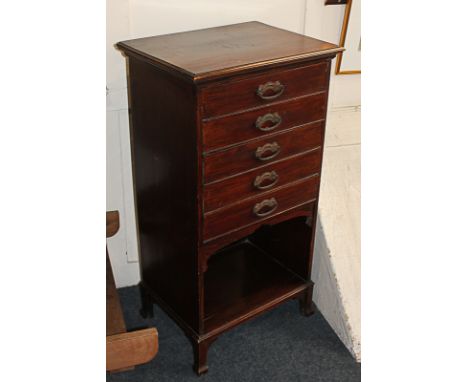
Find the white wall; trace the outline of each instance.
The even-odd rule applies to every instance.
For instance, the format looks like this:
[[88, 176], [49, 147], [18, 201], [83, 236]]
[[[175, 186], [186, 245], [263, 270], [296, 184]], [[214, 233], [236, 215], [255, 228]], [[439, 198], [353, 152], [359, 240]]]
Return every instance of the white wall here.
[[[325, 1], [319, 0], [308, 0], [305, 12], [305, 27], [304, 34], [320, 39], [338, 44], [340, 39], [341, 27], [343, 21], [345, 6], [341, 5], [324, 6]], [[331, 108], [335, 108], [361, 105], [361, 100], [360, 75], [341, 75], [335, 76], [334, 71], [335, 65], [333, 65], [333, 72], [331, 77], [330, 90], [330, 100]]]
[[316, 233], [316, 238], [312, 277], [315, 284], [313, 299], [322, 314], [357, 360], [361, 358], [361, 332], [360, 297], [361, 293], [360, 222], [361, 181], [360, 174], [360, 112], [351, 108], [335, 110], [329, 113], [325, 141], [319, 208], [319, 226]]
[[[344, 10], [344, 6], [324, 6], [323, 0], [144, 0], [107, 0], [107, 86], [109, 90], [107, 101], [107, 210], [119, 209], [121, 217], [121, 229], [115, 237], [108, 239], [109, 251], [118, 287], [137, 284], [139, 280], [137, 241], [136, 237], [128, 126], [125, 61], [123, 57], [113, 46], [116, 42], [127, 39], [189, 30], [255, 20], [328, 41], [338, 43]], [[360, 105], [360, 75], [344, 76], [331, 76], [330, 107]]]
[[107, 98], [107, 197], [106, 210], [119, 210], [120, 216], [120, 229], [115, 236], [107, 240], [109, 253], [114, 271], [117, 287], [137, 284], [139, 280], [138, 251], [133, 202], [133, 195], [129, 138], [126, 87], [126, 79], [125, 60], [115, 49], [112, 45], [116, 42], [129, 37], [129, 0], [109, 0], [107, 4], [106, 78], [106, 85], [109, 90]]

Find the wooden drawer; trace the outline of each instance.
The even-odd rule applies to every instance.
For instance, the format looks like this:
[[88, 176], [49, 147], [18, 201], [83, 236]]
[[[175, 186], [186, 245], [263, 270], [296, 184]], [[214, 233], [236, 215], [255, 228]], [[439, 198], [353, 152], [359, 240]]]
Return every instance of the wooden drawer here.
[[208, 151], [266, 135], [304, 124], [324, 119], [326, 115], [326, 109], [327, 93], [323, 92], [313, 95], [299, 98], [291, 101], [279, 103], [243, 113], [208, 120], [203, 123], [202, 131], [203, 139], [204, 151]]
[[256, 170], [252, 170], [240, 175], [229, 178], [221, 181], [215, 182], [205, 186], [203, 196], [204, 212], [208, 212], [228, 205], [240, 200], [259, 195], [287, 184], [312, 175], [319, 172], [322, 152], [320, 148], [274, 163]]
[[288, 99], [323, 91], [327, 89], [329, 74], [329, 62], [323, 62], [315, 64], [287, 70], [276, 69], [257, 75], [253, 75], [241, 80], [235, 80], [216, 84], [205, 87], [200, 90], [200, 98], [202, 106], [202, 117], [206, 118], [261, 106]]
[[257, 197], [247, 199], [243, 201], [230, 206], [204, 215], [203, 230], [203, 239], [205, 240], [223, 235], [246, 226], [259, 223], [289, 209], [316, 199], [318, 191], [319, 181], [319, 176], [315, 175], [306, 179], [302, 180], [263, 194]]
[[322, 144], [323, 130], [323, 122], [315, 122], [291, 130], [268, 136], [268, 138], [249, 141], [248, 143], [225, 150], [212, 153], [205, 156], [204, 161], [204, 184], [253, 169], [270, 164], [279, 160], [317, 147]]

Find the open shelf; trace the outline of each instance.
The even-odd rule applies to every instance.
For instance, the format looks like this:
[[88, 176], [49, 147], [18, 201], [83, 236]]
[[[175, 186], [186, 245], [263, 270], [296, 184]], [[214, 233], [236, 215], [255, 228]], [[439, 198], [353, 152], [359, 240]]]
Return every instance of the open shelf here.
[[272, 257], [248, 240], [244, 240], [222, 250], [210, 259], [208, 269], [205, 275], [205, 315], [204, 324], [206, 333], [221, 331], [247, 319], [287, 299], [294, 297], [305, 289], [308, 283], [293, 272], [284, 267]]

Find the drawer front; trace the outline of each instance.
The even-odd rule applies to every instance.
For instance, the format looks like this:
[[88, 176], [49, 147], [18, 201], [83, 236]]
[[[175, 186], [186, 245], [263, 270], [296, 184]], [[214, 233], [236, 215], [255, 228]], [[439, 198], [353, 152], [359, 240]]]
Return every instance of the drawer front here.
[[204, 207], [204, 211], [207, 212], [227, 206], [237, 201], [256, 196], [298, 180], [312, 175], [320, 171], [321, 155], [321, 149], [315, 149], [306, 153], [295, 156], [289, 159], [283, 160], [259, 169], [255, 170], [214, 183], [205, 186], [203, 199]]
[[214, 84], [201, 89], [200, 98], [202, 105], [202, 116], [205, 118], [227, 114], [237, 111], [253, 108], [280, 101], [326, 90], [328, 82], [329, 70], [329, 62], [327, 61], [294, 69], [284, 70], [275, 69], [262, 74], [249, 76], [248, 78], [240, 80], [234, 80], [226, 83], [218, 84]]
[[251, 198], [222, 209], [204, 215], [203, 230], [203, 238], [206, 240], [220, 236], [234, 230], [250, 225], [263, 222], [268, 219], [292, 208], [316, 199], [319, 185], [319, 176], [316, 175], [306, 179], [269, 192], [257, 197]]
[[279, 103], [250, 111], [205, 121], [202, 128], [204, 150], [208, 151], [237, 143], [251, 139], [261, 137], [276, 132], [315, 121], [324, 119], [326, 115], [326, 109], [327, 93], [323, 92], [318, 94], [297, 99], [287, 102]]
[[284, 132], [269, 136], [268, 138], [256, 140], [226, 150], [213, 153], [206, 155], [204, 159], [204, 184], [206, 184], [230, 176], [263, 166], [265, 166], [284, 158], [318, 147], [322, 144], [323, 130], [324, 122], [316, 122]]

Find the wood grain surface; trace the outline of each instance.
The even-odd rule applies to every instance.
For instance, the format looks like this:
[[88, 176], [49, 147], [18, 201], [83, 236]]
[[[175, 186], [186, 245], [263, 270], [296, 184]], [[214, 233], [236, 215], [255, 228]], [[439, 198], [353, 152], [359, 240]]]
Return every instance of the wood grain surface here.
[[[208, 239], [219, 236], [237, 228], [260, 222], [264, 224], [268, 224], [267, 219], [293, 207], [312, 201], [316, 198], [319, 184], [317, 175], [298, 181], [249, 199], [244, 200], [240, 202], [224, 208], [210, 212], [205, 214], [203, 230], [204, 239]], [[273, 213], [265, 215], [265, 217], [258, 217], [253, 211], [255, 205], [273, 197], [277, 203], [276, 209], [270, 209], [267, 206], [264, 210], [267, 214], [269, 210], [273, 210]]]
[[158, 334], [156, 328], [149, 328], [110, 336], [106, 337], [106, 370], [111, 371], [115, 371], [127, 369], [148, 362], [156, 356], [159, 347]]
[[[252, 139], [266, 136], [281, 131], [319, 120], [323, 120], [327, 114], [325, 109], [327, 93], [323, 92], [314, 95], [296, 98], [288, 101], [224, 117], [213, 119], [203, 122], [202, 130], [204, 147], [204, 151], [210, 151]], [[267, 131], [263, 131], [256, 127], [256, 123], [257, 119], [269, 114], [277, 114], [281, 120], [277, 127]]]
[[[200, 96], [202, 105], [202, 114], [204, 118], [226, 114], [240, 110], [248, 109], [273, 104], [277, 102], [319, 92], [325, 91], [327, 86], [327, 70], [328, 62], [321, 62], [316, 64], [305, 66], [301, 66], [285, 70], [274, 69], [258, 74], [243, 77], [242, 79], [230, 81], [203, 87], [200, 92]], [[257, 93], [259, 87], [271, 82], [275, 83], [278, 82], [283, 88], [282, 92], [274, 98], [270, 99], [262, 99]], [[275, 96], [275, 92], [269, 96]]]
[[193, 31], [143, 38], [120, 42], [116, 45], [122, 50], [136, 54], [192, 80], [200, 80], [223, 76], [229, 73], [238, 72], [273, 63], [287, 63], [303, 58], [311, 58], [328, 54], [334, 55], [344, 49], [333, 44], [271, 26], [255, 21]]
[[[245, 144], [234, 147], [224, 151], [215, 152], [206, 156], [204, 160], [204, 182], [205, 184], [250, 170], [266, 166], [278, 160], [316, 148], [320, 146], [322, 142], [323, 132], [323, 122], [316, 122], [293, 129], [289, 131], [285, 131], [257, 140], [252, 140]], [[264, 148], [266, 144], [277, 144], [279, 148], [278, 155], [269, 160], [261, 160], [256, 157], [256, 153], [259, 148]], [[265, 152], [265, 157], [272, 156], [275, 152]]]
[[[260, 169], [254, 169], [237, 176], [231, 177], [227, 179], [209, 184], [204, 186], [203, 200], [205, 213], [232, 204], [237, 201], [254, 196], [260, 195], [264, 193], [300, 179], [310, 176], [319, 172], [322, 153], [320, 148], [318, 148], [287, 159], [281, 160]], [[259, 189], [254, 186], [255, 179], [264, 174], [275, 172], [277, 179], [273, 187], [265, 190]], [[262, 186], [268, 185], [268, 181], [263, 181]], [[301, 165], [296, 165], [296, 163], [301, 163]]]

